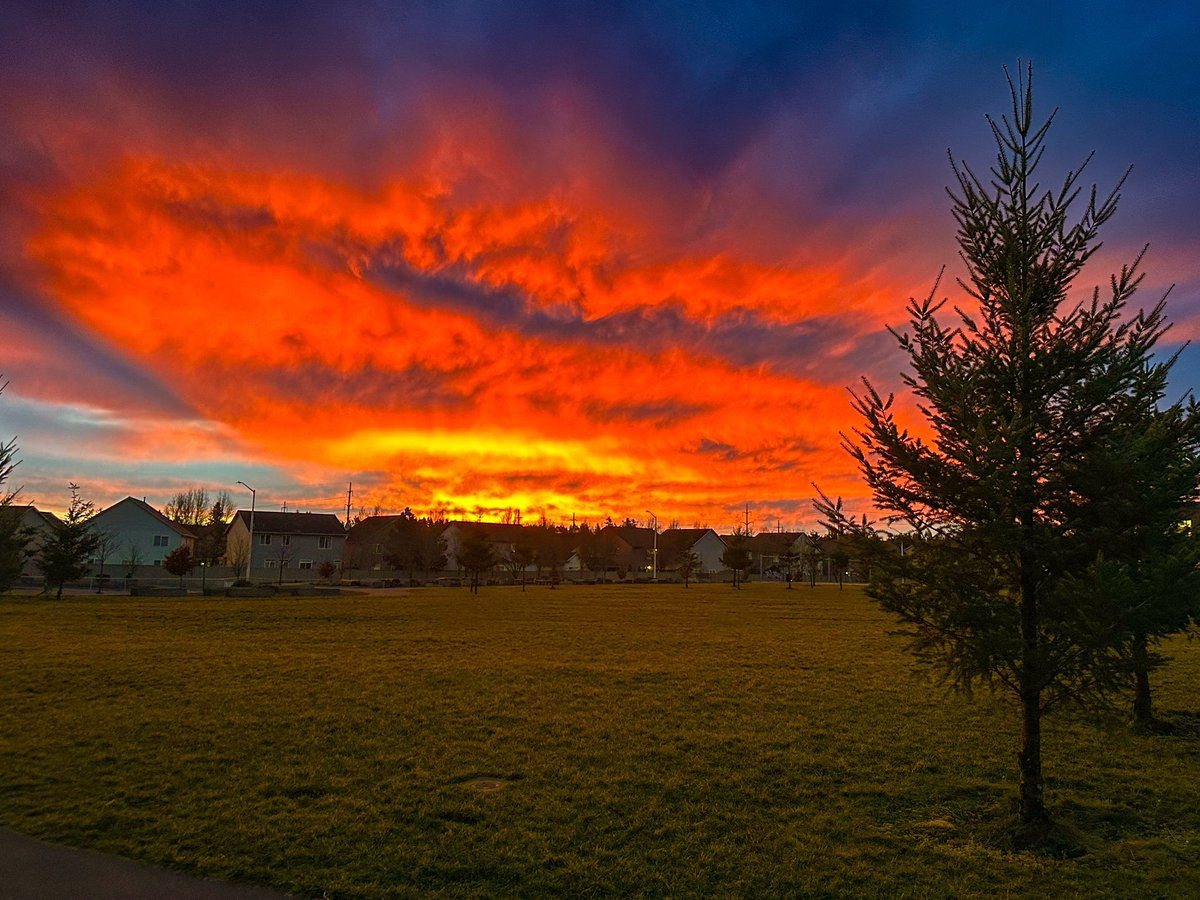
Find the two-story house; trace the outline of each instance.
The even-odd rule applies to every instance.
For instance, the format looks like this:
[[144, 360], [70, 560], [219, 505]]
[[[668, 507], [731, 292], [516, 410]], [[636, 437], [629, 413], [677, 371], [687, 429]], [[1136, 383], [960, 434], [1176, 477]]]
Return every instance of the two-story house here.
[[143, 500], [127, 497], [94, 515], [90, 521], [90, 527], [101, 539], [103, 546], [102, 551], [107, 563], [123, 565], [131, 570], [144, 565], [159, 566], [167, 555], [183, 545], [195, 552], [196, 537], [189, 529], [171, 520]]
[[323, 513], [257, 511], [239, 510], [226, 529], [226, 563], [239, 569], [244, 568], [249, 560], [252, 577], [262, 577], [267, 574], [278, 575], [280, 569], [293, 570], [295, 578], [315, 577], [324, 562], [330, 562], [340, 567], [347, 535], [343, 525], [336, 515]]

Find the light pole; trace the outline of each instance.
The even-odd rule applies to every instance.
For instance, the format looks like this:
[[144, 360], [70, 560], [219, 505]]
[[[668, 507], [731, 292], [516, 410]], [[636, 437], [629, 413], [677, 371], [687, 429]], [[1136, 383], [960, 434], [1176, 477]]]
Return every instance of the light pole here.
[[202, 577], [202, 596], [204, 596], [206, 591], [206, 562], [202, 560], [199, 564], [201, 569]]
[[251, 564], [253, 553], [254, 523], [254, 517], [256, 498], [256, 490], [244, 482], [239, 480], [237, 484], [241, 485], [249, 490], [252, 496], [252, 505], [249, 522], [249, 542], [246, 569], [245, 580], [249, 582], [251, 573]]
[[647, 509], [646, 512], [652, 517], [653, 541], [654, 541], [652, 553], [652, 582], [656, 583], [657, 579], [657, 516], [651, 511]]

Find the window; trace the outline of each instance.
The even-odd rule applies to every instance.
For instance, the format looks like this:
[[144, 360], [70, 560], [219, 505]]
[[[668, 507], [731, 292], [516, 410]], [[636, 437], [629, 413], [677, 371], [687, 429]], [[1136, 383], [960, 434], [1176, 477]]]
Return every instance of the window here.
[[309, 559], [301, 559], [299, 562], [299, 569], [313, 569], [313, 560]]
[[274, 559], [267, 559], [266, 562], [266, 568], [276, 568], [278, 565], [278, 560]]
[[290, 546], [290, 535], [282, 535], [281, 538], [282, 545], [286, 546]]
[[157, 559], [153, 561], [152, 565], [161, 567], [162, 563], [162, 559]]
[[155, 535], [153, 539], [153, 545], [156, 547], [165, 547], [169, 545], [169, 536], [165, 535]]
[[331, 537], [327, 536], [320, 536], [319, 539], [319, 549], [326, 550], [331, 548]]
[[258, 543], [261, 545], [271, 545], [271, 535], [266, 533], [262, 533], [258, 535]]

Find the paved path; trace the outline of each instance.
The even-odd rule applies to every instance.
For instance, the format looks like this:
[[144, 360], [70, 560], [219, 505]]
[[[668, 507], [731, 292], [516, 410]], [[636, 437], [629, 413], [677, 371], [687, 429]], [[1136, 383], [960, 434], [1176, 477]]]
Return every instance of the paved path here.
[[101, 853], [49, 844], [0, 827], [0, 900], [152, 900], [281, 900], [289, 895], [258, 887], [196, 877]]

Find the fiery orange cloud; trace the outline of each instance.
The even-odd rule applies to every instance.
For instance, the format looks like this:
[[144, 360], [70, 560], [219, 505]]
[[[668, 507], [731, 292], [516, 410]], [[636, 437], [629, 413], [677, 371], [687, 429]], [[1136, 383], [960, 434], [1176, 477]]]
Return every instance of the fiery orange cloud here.
[[[685, 518], [717, 522], [745, 500], [774, 502], [810, 496], [809, 480], [820, 476], [831, 491], [855, 492], [835, 435], [848, 410], [843, 388], [763, 366], [746, 366], [667, 338], [648, 348], [632, 340], [601, 343], [553, 324], [565, 318], [585, 326], [625, 312], [674, 307], [699, 327], [731, 314], [753, 314], [766, 326], [873, 307], [881, 293], [864, 290], [847, 297], [847, 278], [835, 268], [789, 269], [723, 254], [702, 258], [636, 250], [642, 235], [591, 211], [570, 210], [552, 198], [511, 205], [461, 202], [435, 183], [397, 181], [372, 194], [310, 176], [233, 171], [226, 168], [127, 158], [104, 178], [43, 199], [27, 252], [42, 274], [42, 288], [64, 311], [147, 366], [206, 417], [227, 427], [274, 459], [314, 463], [341, 470], [390, 472], [406, 505], [457, 509], [517, 507], [594, 516], [653, 505]], [[488, 308], [514, 297], [525, 315], [543, 312], [551, 324], [535, 333]], [[441, 294], [474, 291], [466, 307]]]

